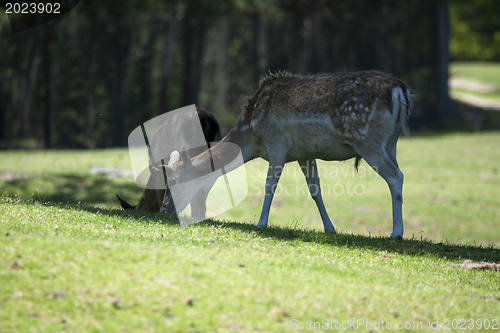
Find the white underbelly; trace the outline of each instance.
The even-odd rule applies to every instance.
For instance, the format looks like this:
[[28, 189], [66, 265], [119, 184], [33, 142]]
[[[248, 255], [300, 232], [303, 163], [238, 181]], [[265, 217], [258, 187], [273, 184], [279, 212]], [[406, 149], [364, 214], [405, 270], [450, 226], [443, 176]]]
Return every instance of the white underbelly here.
[[285, 143], [282, 149], [287, 149], [287, 162], [291, 161], [309, 159], [336, 160], [346, 160], [358, 155], [346, 142], [344, 136], [339, 130], [334, 127], [328, 114], [318, 114], [314, 117], [298, 117], [292, 118], [288, 117], [272, 117], [267, 119], [266, 122], [251, 124], [257, 127], [265, 128], [265, 133], [264, 137], [268, 137], [270, 145], [276, 142], [281, 142]]
[[341, 140], [341, 136], [332, 125], [330, 119], [326, 117], [322, 119], [313, 119], [295, 124], [296, 128], [292, 131], [290, 131], [291, 145], [289, 148], [288, 159], [293, 160], [307, 158], [316, 158], [326, 160], [344, 160], [357, 156], [356, 152], [347, 144]]
[[357, 156], [356, 152], [348, 145], [337, 141], [333, 140], [313, 140], [306, 142], [295, 140], [290, 148], [287, 156], [287, 160], [290, 161], [301, 159], [310, 159], [335, 160], [345, 160]]

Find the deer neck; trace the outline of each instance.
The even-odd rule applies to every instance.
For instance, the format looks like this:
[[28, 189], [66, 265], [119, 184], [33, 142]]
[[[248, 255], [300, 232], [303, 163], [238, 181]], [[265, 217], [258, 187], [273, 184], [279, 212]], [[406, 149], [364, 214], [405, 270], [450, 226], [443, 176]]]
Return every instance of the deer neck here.
[[[256, 152], [256, 143], [253, 134], [248, 132], [232, 129], [222, 140], [209, 149], [192, 159], [191, 161], [198, 174], [206, 174], [219, 169], [224, 168], [224, 172], [229, 172], [240, 166], [241, 164], [246, 162], [259, 156]], [[241, 152], [241, 159], [239, 156]]]

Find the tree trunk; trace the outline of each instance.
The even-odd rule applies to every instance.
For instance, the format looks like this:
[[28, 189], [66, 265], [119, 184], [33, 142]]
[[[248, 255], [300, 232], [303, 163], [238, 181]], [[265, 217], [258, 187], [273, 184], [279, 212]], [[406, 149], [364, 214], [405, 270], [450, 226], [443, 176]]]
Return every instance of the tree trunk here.
[[7, 136], [6, 129], [7, 117], [7, 113], [9, 112], [8, 108], [9, 109], [7, 99], [4, 93], [3, 80], [0, 80], [0, 101], [4, 101], [2, 106], [0, 106], [0, 144], [7, 140]]
[[22, 75], [19, 81], [17, 101], [14, 106], [15, 109], [19, 107], [20, 117], [20, 130], [19, 137], [22, 139], [32, 137], [32, 130], [38, 126], [38, 121], [34, 119], [32, 110], [34, 105], [36, 81], [38, 83], [38, 72], [39, 72], [37, 64], [39, 47], [39, 40], [38, 36], [33, 36], [27, 62], [21, 71]]
[[216, 31], [215, 37], [211, 46], [214, 62], [214, 68], [211, 80], [217, 82], [217, 85], [213, 86], [213, 82], [209, 82], [209, 86], [207, 90], [211, 91], [213, 95], [213, 108], [212, 112], [219, 112], [227, 109], [227, 100], [230, 89], [229, 85], [230, 83], [227, 66], [228, 62], [229, 32], [231, 21], [227, 18], [222, 18], [219, 24], [215, 27]]
[[435, 58], [435, 67], [437, 91], [437, 108], [438, 108], [442, 124], [446, 125], [454, 120], [454, 112], [449, 95], [448, 78], [449, 46], [449, 21], [448, 4], [443, 2], [437, 2], [435, 5], [436, 7], [435, 28], [436, 26], [435, 43], [434, 47], [436, 51]]
[[205, 23], [203, 19], [185, 17], [184, 22], [185, 37], [184, 46], [184, 58], [185, 56], [184, 69], [183, 94], [182, 103], [184, 105], [196, 104], [198, 102], [198, 98], [200, 83], [202, 63], [203, 48], [205, 33]]
[[160, 58], [161, 77], [160, 79], [159, 106], [157, 114], [161, 114], [166, 112], [170, 110], [170, 105], [168, 95], [169, 85], [169, 81], [171, 74], [171, 68], [173, 59], [175, 39], [177, 34], [178, 26], [178, 22], [175, 18], [171, 18], [168, 23], [166, 31]]
[[94, 87], [95, 85], [93, 70], [93, 62], [95, 58], [96, 50], [96, 43], [93, 37], [98, 32], [94, 24], [90, 24], [88, 29], [89, 37], [89, 51], [86, 57], [86, 64], [85, 68], [86, 72], [86, 81], [87, 85], [86, 89], [87, 111], [87, 123], [85, 131], [86, 133], [86, 143], [85, 143], [88, 148], [96, 148], [96, 139], [95, 135], [96, 123], [96, 116], [95, 93]]
[[127, 139], [127, 134], [124, 130], [125, 117], [129, 117], [126, 103], [125, 86], [124, 80], [126, 75], [128, 54], [130, 40], [129, 35], [130, 31], [128, 30], [129, 26], [125, 25], [119, 20], [116, 24], [118, 27], [115, 33], [111, 34], [112, 42], [114, 46], [113, 58], [109, 59], [112, 66], [111, 80], [112, 102], [112, 117], [111, 121], [115, 124], [114, 130], [115, 128], [112, 144], [114, 146], [119, 146], [126, 145]]
[[52, 91], [51, 64], [50, 52], [51, 38], [51, 25], [45, 25], [43, 29], [42, 55], [41, 65], [43, 73], [43, 80], [42, 84], [46, 87], [42, 93], [42, 99], [41, 103], [42, 113], [42, 128], [43, 143], [45, 148], [50, 148], [52, 145]]

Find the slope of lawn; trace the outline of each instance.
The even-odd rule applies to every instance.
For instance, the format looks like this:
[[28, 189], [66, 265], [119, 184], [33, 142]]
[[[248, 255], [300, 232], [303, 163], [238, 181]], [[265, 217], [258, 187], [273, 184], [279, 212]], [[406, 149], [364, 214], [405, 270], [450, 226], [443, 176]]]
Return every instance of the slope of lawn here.
[[450, 65], [450, 75], [452, 76], [464, 78], [470, 80], [487, 84], [491, 84], [496, 86], [500, 86], [500, 63], [488, 62], [451, 62]]
[[455, 99], [481, 107], [500, 109], [500, 63], [482, 62], [455, 62], [450, 64], [449, 70], [450, 74], [450, 95]]
[[[401, 138], [398, 147], [398, 162], [405, 175], [403, 211], [406, 237], [426, 238], [436, 242], [449, 242], [465, 244], [500, 245], [500, 206], [498, 200], [500, 189], [499, 149], [500, 133], [454, 134], [406, 138]], [[115, 196], [116, 192], [131, 203], [137, 203], [141, 195], [141, 189], [134, 184], [130, 169], [129, 155], [126, 149], [113, 149], [92, 151], [36, 151], [32, 152], [14, 151], [0, 152], [0, 194], [11, 196], [17, 195], [23, 199], [69, 203], [84, 203], [88, 205], [115, 209], [120, 208]], [[363, 161], [357, 174], [353, 167], [353, 159], [345, 162], [318, 162], [324, 201], [330, 216], [337, 230], [344, 233], [389, 236], [392, 227], [390, 195], [386, 183]], [[322, 230], [322, 223], [314, 203], [310, 198], [303, 175], [296, 163], [289, 163], [285, 168], [277, 190], [271, 211], [270, 221], [271, 225], [294, 226]], [[257, 223], [262, 204], [267, 162], [259, 159], [246, 165], [248, 195], [241, 204], [217, 218], [221, 219], [253, 224]]]
[[363, 331], [380, 331], [381, 325], [403, 326], [402, 331], [429, 331], [429, 323], [441, 329], [459, 325], [473, 331], [497, 331], [500, 309], [500, 276], [494, 265], [482, 265], [480, 270], [462, 267], [463, 261], [499, 263], [500, 259], [498, 143], [500, 136], [496, 133], [418, 137], [400, 140], [398, 159], [405, 176], [404, 197], [405, 240], [391, 240], [390, 196], [386, 184], [363, 163], [358, 174], [350, 172], [353, 163], [322, 163], [324, 198], [339, 235], [328, 235], [321, 232], [321, 223], [313, 201], [300, 189], [305, 180], [295, 177], [292, 164], [279, 185], [289, 191], [279, 192], [271, 211], [271, 228], [259, 229], [255, 227], [262, 201], [262, 191], [254, 181], [263, 185], [266, 163], [258, 160], [246, 168], [250, 192], [243, 203], [217, 219], [183, 227], [159, 214], [121, 211], [113, 197], [116, 192], [136, 202], [141, 195], [131, 179], [110, 168], [127, 169], [129, 164], [127, 150], [82, 151], [0, 152], [0, 295], [0, 332], [280, 332], [310, 327], [343, 331], [353, 327]]

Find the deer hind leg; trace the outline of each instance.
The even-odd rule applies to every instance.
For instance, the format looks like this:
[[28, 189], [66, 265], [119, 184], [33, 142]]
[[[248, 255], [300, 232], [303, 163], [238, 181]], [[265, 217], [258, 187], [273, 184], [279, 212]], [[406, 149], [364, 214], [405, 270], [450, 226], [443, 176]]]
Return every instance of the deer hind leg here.
[[272, 150], [268, 149], [269, 161], [269, 167], [265, 187], [265, 196], [260, 218], [258, 222], [257, 226], [262, 227], [267, 227], [268, 223], [269, 214], [274, 194], [282, 172], [285, 162], [286, 154], [285, 150], [280, 147]]
[[323, 223], [325, 232], [335, 233], [334, 227], [328, 215], [324, 205], [321, 192], [319, 176], [317, 168], [316, 162], [313, 158], [312, 160], [306, 160], [298, 161], [302, 171], [306, 179], [312, 199], [314, 200], [320, 213], [321, 218]]
[[209, 191], [201, 189], [196, 193], [191, 202], [191, 213], [192, 217], [200, 218], [201, 219], [205, 219], [206, 211], [206, 202]]
[[389, 139], [386, 144], [385, 149], [388, 155], [392, 162], [399, 168], [396, 157], [396, 151], [397, 141], [399, 137], [400, 132], [396, 131], [395, 131], [391, 137]]
[[402, 215], [402, 190], [404, 177], [397, 164], [395, 151], [396, 149], [396, 145], [391, 143], [386, 146], [378, 146], [381, 148], [373, 149], [371, 147], [367, 149], [355, 149], [370, 166], [385, 180], [389, 187], [392, 200], [393, 226], [393, 230], [391, 234], [391, 238], [402, 238], [404, 230]]

